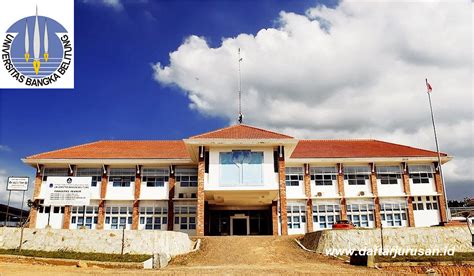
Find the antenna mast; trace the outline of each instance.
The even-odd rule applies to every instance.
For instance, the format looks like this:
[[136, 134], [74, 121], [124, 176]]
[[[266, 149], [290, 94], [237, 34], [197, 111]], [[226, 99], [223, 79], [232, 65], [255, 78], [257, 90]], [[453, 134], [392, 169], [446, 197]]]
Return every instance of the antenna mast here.
[[240, 48], [238, 48], [238, 63], [239, 81], [239, 85], [238, 98], [239, 102], [238, 109], [239, 114], [238, 115], [238, 120], [239, 124], [242, 124], [243, 120], [242, 108], [241, 103], [241, 92], [242, 94], [241, 87], [241, 66], [240, 66], [242, 59], [240, 53]]

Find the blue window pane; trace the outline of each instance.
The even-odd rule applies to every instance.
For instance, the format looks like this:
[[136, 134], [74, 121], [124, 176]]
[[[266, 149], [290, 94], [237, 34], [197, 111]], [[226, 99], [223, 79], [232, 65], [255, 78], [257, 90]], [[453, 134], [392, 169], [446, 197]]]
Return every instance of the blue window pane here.
[[220, 164], [220, 184], [223, 186], [254, 185], [260, 185], [263, 183], [262, 174], [263, 152], [254, 152], [242, 150], [237, 151], [227, 152], [222, 152], [219, 154]]

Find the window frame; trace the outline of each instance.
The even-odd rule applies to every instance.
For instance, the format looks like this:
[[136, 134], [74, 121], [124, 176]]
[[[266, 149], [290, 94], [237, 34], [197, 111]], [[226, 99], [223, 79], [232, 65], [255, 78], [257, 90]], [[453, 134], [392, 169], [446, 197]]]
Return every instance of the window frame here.
[[310, 177], [311, 181], [314, 181], [315, 185], [318, 186], [332, 186], [337, 179], [338, 172], [336, 167], [310, 167]]
[[[352, 222], [356, 227], [367, 228], [371, 227], [370, 224], [374, 222], [375, 211], [375, 207], [374, 203], [350, 203], [352, 204], [347, 204], [347, 214], [348, 220]], [[365, 220], [362, 219], [365, 215], [367, 219]], [[367, 225], [363, 225], [362, 222], [367, 223]], [[354, 220], [357, 216], [358, 220]]]
[[300, 186], [300, 181], [304, 181], [304, 168], [302, 167], [286, 167], [285, 170], [285, 185], [288, 187], [295, 187]]
[[[380, 209], [381, 221], [386, 223], [385, 227], [402, 227], [408, 224], [407, 213], [408, 213], [407, 208], [407, 202], [385, 202], [380, 204]], [[397, 215], [399, 216], [399, 220], [396, 219]], [[399, 223], [397, 226], [397, 221]]]
[[434, 173], [435, 173], [432, 165], [430, 164], [419, 164], [417, 165], [408, 165], [409, 178], [411, 179], [413, 184], [417, 185], [418, 184], [429, 184], [432, 182], [429, 180], [434, 178]]
[[288, 229], [304, 229], [302, 224], [306, 225], [306, 207], [304, 203], [290, 203], [288, 204], [287, 205], [287, 221]]
[[197, 207], [193, 205], [175, 205], [174, 208], [174, 216], [173, 221], [175, 228], [177, 225], [179, 231], [182, 230], [196, 230], [197, 222], [196, 224], [197, 211]]
[[186, 187], [184, 188], [193, 187], [197, 187], [198, 185], [198, 169], [196, 168], [177, 168], [175, 171], [175, 181], [179, 183], [180, 187]]
[[313, 204], [312, 208], [313, 214], [313, 223], [317, 223], [319, 225], [319, 229], [332, 229], [332, 225], [338, 222], [341, 216], [340, 211], [340, 204], [332, 204], [322, 203], [320, 204]]
[[367, 182], [370, 178], [371, 171], [369, 167], [370, 166], [346, 166], [348, 167], [344, 167], [344, 180], [347, 180], [348, 185], [353, 186], [360, 186], [367, 185]]
[[[130, 228], [132, 224], [133, 216], [133, 206], [106, 206], [105, 209], [105, 215], [104, 224], [109, 225], [110, 225], [110, 229], [114, 230], [119, 229], [124, 229], [120, 227], [124, 227], [126, 229], [130, 229]], [[124, 219], [125, 223], [121, 223]], [[114, 220], [116, 221], [114, 224]]]
[[76, 172], [76, 176], [81, 177], [92, 177], [91, 183], [91, 187], [97, 187], [97, 184], [102, 182], [103, 170], [102, 168], [77, 168]]
[[[85, 206], [71, 206], [71, 224], [75, 224], [76, 225], [76, 229], [95, 229], [98, 222], [99, 206], [97, 205], [89, 205]], [[88, 219], [90, 219], [90, 222], [88, 222]], [[91, 210], [90, 212], [88, 211]]]
[[399, 179], [403, 178], [402, 177], [402, 171], [401, 166], [377, 166], [376, 169], [376, 178], [380, 180], [380, 184], [383, 185], [395, 185], [399, 184]]
[[163, 226], [168, 224], [168, 206], [163, 206], [156, 205], [154, 206], [141, 206], [139, 209], [139, 224], [143, 226], [143, 230], [167, 230], [167, 227]]

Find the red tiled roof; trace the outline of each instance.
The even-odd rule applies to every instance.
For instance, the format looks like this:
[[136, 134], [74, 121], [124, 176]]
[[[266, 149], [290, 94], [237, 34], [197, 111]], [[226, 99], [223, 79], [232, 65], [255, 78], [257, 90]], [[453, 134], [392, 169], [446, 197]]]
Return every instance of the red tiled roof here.
[[100, 159], [104, 158], [131, 159], [186, 159], [190, 158], [189, 154], [182, 140], [174, 141], [121, 141], [105, 140], [107, 141], [100, 141], [47, 152], [34, 155], [27, 157], [27, 159]]
[[[290, 158], [353, 158], [376, 157], [437, 157], [437, 152], [396, 144], [375, 140], [300, 140]], [[441, 156], [447, 156], [443, 152]]]
[[220, 129], [213, 131], [190, 137], [190, 139], [197, 139], [206, 138], [213, 139], [211, 138], [222, 139], [292, 139], [293, 137], [287, 135], [281, 134], [263, 129], [251, 126], [240, 124]]

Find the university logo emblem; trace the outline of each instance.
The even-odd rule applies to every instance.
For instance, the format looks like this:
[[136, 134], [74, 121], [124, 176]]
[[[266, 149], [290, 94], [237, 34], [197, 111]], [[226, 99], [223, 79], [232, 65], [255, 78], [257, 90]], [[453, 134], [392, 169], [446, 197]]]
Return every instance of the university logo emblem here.
[[73, 41], [68, 30], [59, 22], [53, 18], [41, 15], [41, 6], [36, 6], [36, 12], [28, 16], [21, 18], [12, 24], [5, 30], [0, 30], [5, 32], [1, 46], [2, 72], [0, 72], [2, 78], [6, 78], [5, 73], [19, 85], [11, 88], [69, 88], [61, 85], [61, 81], [69, 74], [73, 74], [70, 69], [73, 59]]

